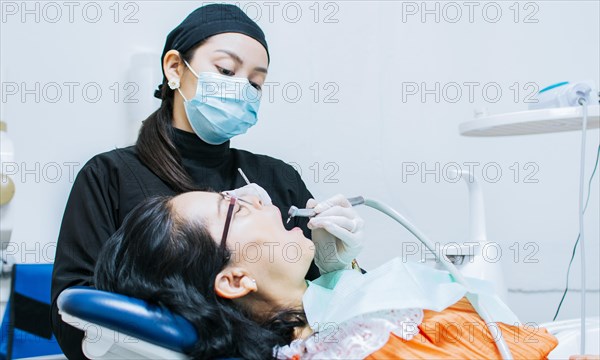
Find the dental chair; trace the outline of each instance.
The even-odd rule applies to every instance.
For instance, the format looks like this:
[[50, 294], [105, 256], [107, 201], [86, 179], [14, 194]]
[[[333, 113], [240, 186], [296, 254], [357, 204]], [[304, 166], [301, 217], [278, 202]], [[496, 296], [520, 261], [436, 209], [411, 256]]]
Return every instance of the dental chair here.
[[182, 317], [172, 313], [167, 309], [152, 305], [142, 300], [118, 294], [98, 290], [88, 287], [73, 287], [63, 291], [59, 296], [57, 302], [59, 313], [63, 321], [85, 332], [82, 347], [84, 355], [91, 359], [190, 359], [185, 354], [190, 351], [197, 340], [197, 334], [192, 324]]
[[[576, 354], [580, 354], [581, 329], [580, 328], [581, 320], [578, 318], [566, 320], [540, 324], [540, 326], [545, 328], [558, 339], [559, 343], [557, 347], [548, 355], [548, 360], [568, 359], [570, 355]], [[586, 317], [586, 354], [600, 354], [600, 317]]]

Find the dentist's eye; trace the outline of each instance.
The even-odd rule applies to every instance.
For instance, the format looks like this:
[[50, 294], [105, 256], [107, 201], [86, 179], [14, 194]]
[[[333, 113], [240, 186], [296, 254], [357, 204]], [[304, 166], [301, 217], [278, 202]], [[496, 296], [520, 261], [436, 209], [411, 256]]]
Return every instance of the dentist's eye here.
[[232, 71], [218, 66], [216, 66], [220, 74], [228, 76], [232, 76], [236, 74]]
[[258, 90], [259, 91], [261, 91], [261, 87], [260, 85], [256, 83], [250, 82], [251, 86], [252, 86]]

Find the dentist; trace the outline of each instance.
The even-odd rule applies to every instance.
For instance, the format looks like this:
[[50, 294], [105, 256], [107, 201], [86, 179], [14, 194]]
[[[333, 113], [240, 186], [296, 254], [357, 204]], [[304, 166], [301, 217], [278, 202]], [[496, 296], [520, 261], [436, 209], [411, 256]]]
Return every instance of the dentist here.
[[[245, 132], [256, 123], [262, 88], [267, 75], [270, 58], [264, 34], [257, 24], [234, 5], [212, 4], [198, 8], [168, 35], [161, 60], [164, 79], [154, 95], [163, 101], [161, 106], [143, 122], [135, 145], [95, 155], [80, 171], [73, 185], [65, 210], [59, 235], [53, 274], [51, 316], [53, 331], [65, 355], [70, 359], [86, 359], [81, 349], [82, 332], [61, 320], [56, 305], [57, 298], [64, 289], [74, 286], [92, 286], [95, 263], [105, 241], [119, 228], [127, 214], [144, 199], [157, 195], [172, 195], [200, 189], [226, 190], [233, 188], [237, 196], [258, 195], [263, 203], [273, 203], [285, 215], [291, 205], [316, 205], [300, 176], [293, 168], [281, 160], [230, 147], [230, 139]], [[286, 228], [299, 227], [316, 245], [317, 257], [306, 277], [311, 280], [323, 273], [348, 267], [362, 246], [361, 223], [352, 210], [341, 216], [334, 209], [310, 224], [303, 218], [294, 218]], [[343, 206], [338, 197], [317, 205], [317, 212], [324, 212], [333, 207]], [[242, 168], [251, 181], [258, 183], [245, 186], [237, 168]], [[348, 218], [354, 226], [347, 230]]]

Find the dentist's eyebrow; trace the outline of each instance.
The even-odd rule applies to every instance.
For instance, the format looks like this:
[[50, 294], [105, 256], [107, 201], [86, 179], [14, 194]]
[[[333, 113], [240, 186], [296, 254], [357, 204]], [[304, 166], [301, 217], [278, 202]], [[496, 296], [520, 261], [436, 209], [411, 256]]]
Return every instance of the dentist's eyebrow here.
[[[243, 60], [235, 53], [228, 50], [222, 49], [218, 49], [220, 50], [215, 50], [215, 52], [221, 52], [226, 54], [231, 57], [234, 61], [238, 63], [240, 66], [243, 65]], [[268, 73], [267, 69], [263, 67], [255, 67], [254, 70], [266, 74]]]

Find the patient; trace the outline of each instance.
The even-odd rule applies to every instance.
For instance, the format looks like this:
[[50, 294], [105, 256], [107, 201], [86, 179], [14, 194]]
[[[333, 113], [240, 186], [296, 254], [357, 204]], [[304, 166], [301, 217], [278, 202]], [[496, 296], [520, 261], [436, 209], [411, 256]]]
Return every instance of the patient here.
[[[205, 192], [191, 192], [172, 197], [150, 198], [131, 211], [121, 227], [106, 243], [97, 262], [95, 280], [98, 289], [129, 295], [166, 307], [188, 319], [197, 329], [199, 340], [190, 356], [197, 359], [220, 357], [240, 357], [246, 359], [287, 358], [436, 358], [501, 358], [494, 342], [483, 321], [462, 295], [446, 308], [435, 312], [424, 307], [398, 308], [361, 315], [336, 324], [335, 331], [326, 333], [326, 329], [307, 320], [303, 298], [309, 288], [325, 293], [336, 286], [335, 281], [353, 276], [357, 284], [367, 275], [348, 269], [326, 274], [312, 284], [303, 280], [315, 253], [314, 245], [298, 228], [288, 231], [284, 228], [278, 208], [263, 204], [255, 197], [234, 198], [224, 194]], [[556, 339], [545, 330], [497, 323], [514, 357], [525, 359], [543, 359], [557, 345]], [[336, 217], [353, 210], [347, 202], [338, 201]], [[403, 293], [389, 298], [401, 298], [410, 303], [411, 294]], [[341, 293], [332, 293], [329, 303], [335, 302]], [[315, 221], [313, 227], [326, 226]], [[349, 312], [354, 305], [347, 301]], [[463, 332], [457, 337], [457, 329]]]

